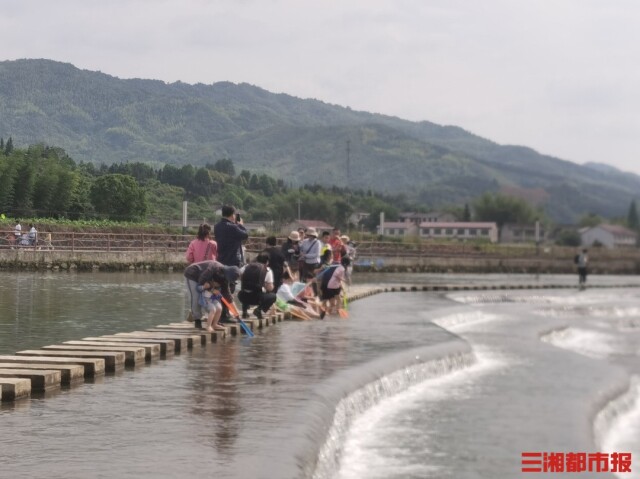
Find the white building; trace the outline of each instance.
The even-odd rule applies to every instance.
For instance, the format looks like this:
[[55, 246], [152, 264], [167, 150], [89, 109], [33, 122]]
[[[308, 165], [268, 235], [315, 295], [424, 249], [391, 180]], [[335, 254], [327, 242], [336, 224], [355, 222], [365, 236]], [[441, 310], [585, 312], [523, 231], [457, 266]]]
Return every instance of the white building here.
[[539, 225], [537, 235], [536, 232], [536, 224], [522, 224], [508, 223], [503, 225], [500, 237], [500, 243], [534, 243], [538, 240], [544, 242], [547, 237], [547, 232], [542, 224]]
[[434, 211], [432, 212], [424, 213], [406, 212], [400, 213], [399, 217], [401, 221], [414, 223], [418, 225], [425, 222], [435, 223], [436, 222], [452, 222], [456, 220], [453, 214], [447, 213]]
[[403, 221], [405, 222], [388, 222], [384, 221], [384, 230], [382, 234], [386, 236], [391, 236], [402, 237], [412, 235], [417, 235], [418, 231], [418, 227], [414, 223]]
[[498, 238], [498, 229], [496, 223], [488, 222], [425, 222], [420, 224], [419, 233], [421, 238], [426, 239], [486, 239], [493, 243], [497, 242]]
[[595, 243], [600, 244], [608, 248], [627, 247], [636, 247], [637, 233], [622, 226], [604, 224], [584, 229], [580, 233], [582, 246], [591, 246]]

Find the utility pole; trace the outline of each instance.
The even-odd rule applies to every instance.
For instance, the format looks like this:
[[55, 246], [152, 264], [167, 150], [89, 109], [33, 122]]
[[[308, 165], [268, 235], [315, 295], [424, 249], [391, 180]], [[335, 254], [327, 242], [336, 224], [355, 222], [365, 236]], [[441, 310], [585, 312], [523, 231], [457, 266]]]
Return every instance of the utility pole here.
[[301, 219], [301, 200], [299, 197], [297, 201], [298, 207], [298, 221], [302, 220]]

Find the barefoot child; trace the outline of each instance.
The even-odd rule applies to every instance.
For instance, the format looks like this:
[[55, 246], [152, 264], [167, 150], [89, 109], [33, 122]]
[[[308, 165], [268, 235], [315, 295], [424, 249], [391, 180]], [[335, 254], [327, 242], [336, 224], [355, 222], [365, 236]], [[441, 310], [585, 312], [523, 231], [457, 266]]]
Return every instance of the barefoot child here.
[[220, 285], [213, 282], [211, 290], [203, 290], [201, 294], [201, 305], [203, 309], [207, 311], [207, 320], [205, 329], [209, 332], [216, 330], [224, 330], [224, 327], [219, 324], [219, 320], [222, 312], [222, 307], [221, 300], [222, 296], [219, 290]]

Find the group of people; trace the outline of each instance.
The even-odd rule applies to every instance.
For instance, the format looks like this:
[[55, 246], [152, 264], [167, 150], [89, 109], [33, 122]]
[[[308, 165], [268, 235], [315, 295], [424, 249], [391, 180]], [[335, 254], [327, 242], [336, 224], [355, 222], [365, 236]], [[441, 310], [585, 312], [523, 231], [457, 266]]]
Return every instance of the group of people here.
[[289, 310], [295, 315], [303, 319], [324, 318], [326, 314], [337, 314], [344, 285], [351, 283], [352, 265], [356, 253], [355, 244], [346, 236], [341, 236], [339, 228], [322, 233], [319, 238], [315, 228], [301, 229], [291, 232], [283, 245], [278, 245], [275, 236], [267, 237], [265, 247], [252, 261], [248, 262], [243, 244], [249, 238], [242, 219], [233, 206], [225, 205], [222, 209], [222, 218], [213, 228], [205, 223], [199, 226], [196, 239], [188, 245], [186, 256], [189, 265], [184, 271], [191, 307], [191, 314], [196, 326], [211, 331], [223, 328], [222, 323], [233, 322], [229, 309], [233, 309], [233, 296], [238, 289], [237, 297], [242, 307], [242, 319], [249, 318], [249, 309], [258, 319], [275, 307]]
[[12, 245], [23, 246], [32, 246], [36, 245], [37, 241], [38, 232], [33, 224], [29, 224], [29, 228], [28, 232], [23, 233], [22, 228], [20, 221], [18, 221], [14, 227], [14, 232], [12, 238], [8, 238]]

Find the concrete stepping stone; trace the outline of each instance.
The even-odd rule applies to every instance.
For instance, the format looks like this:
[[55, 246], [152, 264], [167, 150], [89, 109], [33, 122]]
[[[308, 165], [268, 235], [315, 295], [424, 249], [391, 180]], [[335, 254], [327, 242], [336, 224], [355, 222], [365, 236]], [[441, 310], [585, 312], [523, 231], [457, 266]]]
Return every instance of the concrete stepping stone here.
[[31, 388], [32, 392], [45, 392], [54, 389], [60, 388], [61, 384], [61, 373], [57, 370], [41, 370], [19, 369], [0, 369], [0, 377], [5, 378], [23, 378], [31, 380]]
[[20, 378], [10, 378], [0, 378], [0, 398], [3, 402], [7, 402], [29, 397], [31, 394], [31, 383], [30, 379]]
[[51, 349], [47, 350], [26, 350], [17, 352], [14, 354], [21, 356], [33, 356], [56, 357], [65, 357], [70, 359], [81, 358], [102, 358], [105, 362], [105, 371], [110, 372], [116, 372], [116, 371], [124, 368], [125, 362], [125, 356], [124, 352], [108, 351], [93, 351], [71, 350], [58, 350]]
[[61, 374], [61, 385], [70, 385], [84, 380], [84, 366], [80, 365], [65, 365], [49, 363], [25, 363], [17, 365], [14, 363], [10, 363], [0, 362], [0, 370], [13, 369], [17, 368], [21, 369], [40, 370], [58, 370]]
[[105, 371], [105, 360], [101, 358], [93, 358], [87, 357], [83, 358], [75, 357], [62, 357], [40, 356], [22, 356], [0, 355], [0, 362], [11, 363], [16, 367], [21, 368], [20, 364], [35, 364], [46, 363], [58, 365], [82, 365], [84, 368], [84, 374], [85, 378], [91, 378], [97, 376], [104, 375]]
[[144, 348], [145, 352], [145, 360], [150, 361], [154, 359], [158, 359], [160, 355], [160, 346], [156, 344], [131, 343], [125, 344], [117, 342], [96, 341], [86, 340], [80, 340], [76, 341], [67, 341], [62, 344], [85, 346], [83, 345], [92, 346], [113, 346], [117, 347], [122, 346]]
[[145, 352], [144, 348], [121, 346], [90, 346], [59, 344], [61, 345], [48, 345], [41, 348], [43, 350], [85, 351], [91, 352], [95, 351], [100, 352], [120, 352], [125, 354], [125, 366], [135, 366], [145, 362]]
[[125, 343], [156, 344], [160, 347], [160, 358], [165, 359], [175, 354], [175, 344], [173, 340], [163, 339], [130, 338], [122, 337], [114, 335], [107, 335], [99, 337], [92, 337], [82, 338], [86, 341], [97, 341]]

